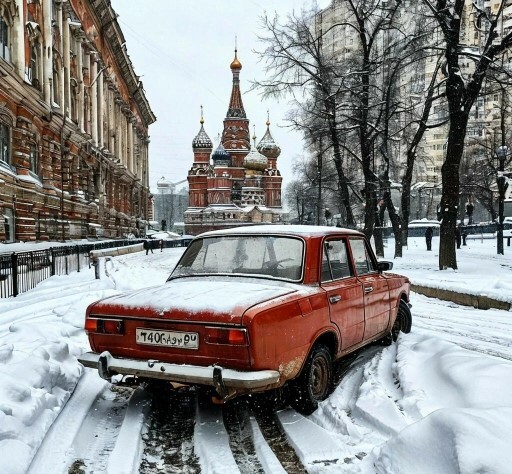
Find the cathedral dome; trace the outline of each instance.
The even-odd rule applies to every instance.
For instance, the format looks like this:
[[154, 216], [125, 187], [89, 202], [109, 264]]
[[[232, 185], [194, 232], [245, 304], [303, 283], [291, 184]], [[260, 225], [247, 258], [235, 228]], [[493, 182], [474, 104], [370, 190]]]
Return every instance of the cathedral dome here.
[[270, 122], [267, 120], [266, 124], [267, 128], [266, 132], [262, 139], [257, 146], [257, 150], [262, 154], [269, 158], [277, 159], [282, 151], [275, 141], [271, 133], [269, 128]]
[[237, 51], [235, 48], [235, 57], [231, 64], [230, 65], [231, 70], [240, 70], [242, 69], [242, 65], [238, 59], [237, 56]]
[[212, 142], [208, 135], [206, 133], [203, 126], [204, 122], [203, 118], [200, 120], [201, 126], [200, 130], [196, 136], [193, 140], [192, 145], [193, 149], [211, 149], [213, 146]]
[[226, 151], [221, 142], [218, 146], [216, 149], [213, 153], [211, 157], [214, 165], [219, 166], [230, 166], [231, 162], [231, 158], [230, 154]]
[[244, 159], [243, 165], [247, 170], [260, 171], [264, 171], [268, 166], [268, 162], [267, 158], [263, 155], [255, 148], [251, 146], [251, 149]]

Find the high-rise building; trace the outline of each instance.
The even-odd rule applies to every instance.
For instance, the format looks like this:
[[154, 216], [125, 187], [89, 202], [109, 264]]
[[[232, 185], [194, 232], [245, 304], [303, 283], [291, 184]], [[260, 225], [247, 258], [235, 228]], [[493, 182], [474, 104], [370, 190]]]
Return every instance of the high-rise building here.
[[270, 131], [270, 123], [267, 119], [267, 130], [261, 141], [256, 146], [254, 135], [252, 146], [249, 129], [249, 120], [244, 109], [240, 88], [240, 73], [242, 66], [235, 51], [235, 57], [230, 66], [232, 73], [232, 90], [227, 113], [223, 123], [223, 131], [219, 144], [213, 152], [213, 144], [204, 128], [204, 120], [201, 113], [200, 129], [192, 144], [194, 160], [188, 174], [189, 192], [189, 206], [185, 213], [185, 233], [194, 235], [206, 231], [242, 225], [251, 225], [261, 223], [281, 223], [283, 219], [281, 200], [282, 177], [277, 167], [277, 160], [281, 152]]
[[156, 120], [145, 95], [142, 83], [136, 75], [126, 50], [126, 42], [109, 1], [73, 0], [0, 0], [0, 241], [60, 240], [92, 236], [118, 237], [132, 233], [142, 234], [150, 216], [151, 200], [148, 183], [148, 126]]

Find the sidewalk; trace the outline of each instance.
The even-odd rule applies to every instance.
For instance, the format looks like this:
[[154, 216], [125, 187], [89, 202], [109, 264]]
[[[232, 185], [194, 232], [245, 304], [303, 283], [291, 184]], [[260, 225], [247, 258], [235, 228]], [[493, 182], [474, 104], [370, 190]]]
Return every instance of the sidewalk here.
[[417, 237], [409, 238], [408, 247], [403, 248], [403, 259], [393, 259], [394, 245], [394, 240], [389, 238], [385, 252], [384, 260], [391, 260], [394, 265], [392, 270], [410, 277], [413, 291], [431, 297], [452, 301], [458, 304], [476, 307], [482, 309], [494, 308], [510, 311], [512, 307], [512, 248], [504, 246], [505, 255], [496, 255], [496, 239], [475, 237], [467, 239], [467, 245], [457, 250], [457, 270], [448, 269], [443, 271], [439, 270], [439, 237], [434, 237], [432, 245], [432, 251], [426, 251], [425, 238]]

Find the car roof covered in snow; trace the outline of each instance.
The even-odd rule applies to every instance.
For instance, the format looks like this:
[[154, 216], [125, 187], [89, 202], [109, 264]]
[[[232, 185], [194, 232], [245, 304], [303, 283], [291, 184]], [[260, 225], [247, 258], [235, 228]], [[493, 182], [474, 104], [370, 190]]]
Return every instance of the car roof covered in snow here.
[[205, 237], [225, 235], [239, 235], [243, 234], [248, 235], [268, 234], [277, 235], [292, 235], [304, 237], [320, 237], [324, 235], [337, 235], [342, 234], [362, 236], [361, 232], [351, 229], [328, 226], [289, 225], [253, 225], [251, 226], [244, 226], [206, 232], [199, 235], [198, 237]]

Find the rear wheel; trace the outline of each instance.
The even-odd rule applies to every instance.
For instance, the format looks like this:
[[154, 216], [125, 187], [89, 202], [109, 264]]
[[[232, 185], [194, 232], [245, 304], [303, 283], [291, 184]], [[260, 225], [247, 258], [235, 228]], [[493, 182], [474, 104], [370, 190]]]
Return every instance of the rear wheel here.
[[399, 306], [398, 313], [394, 323], [390, 334], [385, 338], [385, 342], [389, 344], [397, 340], [400, 332], [407, 333], [411, 332], [412, 322], [412, 316], [409, 307], [405, 301], [401, 300]]
[[326, 346], [322, 345], [317, 345], [312, 350], [301, 373], [297, 379], [291, 382], [290, 389], [290, 403], [296, 410], [305, 415], [313, 413], [318, 407], [318, 402], [324, 400], [330, 393], [332, 389], [332, 379], [333, 375], [332, 358], [330, 353]]

